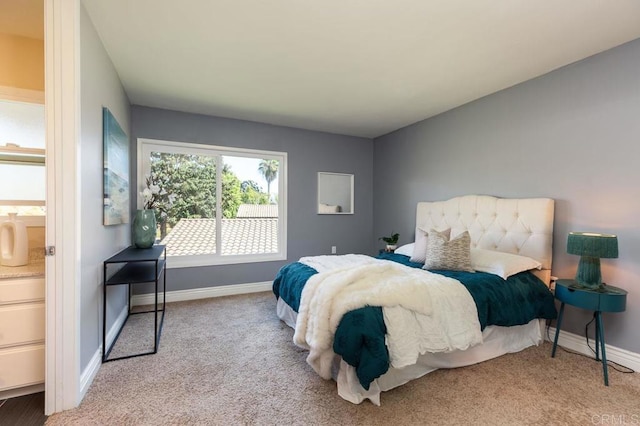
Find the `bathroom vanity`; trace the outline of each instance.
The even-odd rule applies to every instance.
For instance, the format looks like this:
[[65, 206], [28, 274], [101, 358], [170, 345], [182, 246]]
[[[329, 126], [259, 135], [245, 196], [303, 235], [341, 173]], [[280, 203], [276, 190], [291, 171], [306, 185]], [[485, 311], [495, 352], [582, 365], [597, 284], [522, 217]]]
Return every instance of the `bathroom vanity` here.
[[0, 265], [0, 399], [39, 390], [44, 382], [45, 374], [45, 266], [43, 246], [29, 249], [27, 264], [20, 266], [12, 266]]

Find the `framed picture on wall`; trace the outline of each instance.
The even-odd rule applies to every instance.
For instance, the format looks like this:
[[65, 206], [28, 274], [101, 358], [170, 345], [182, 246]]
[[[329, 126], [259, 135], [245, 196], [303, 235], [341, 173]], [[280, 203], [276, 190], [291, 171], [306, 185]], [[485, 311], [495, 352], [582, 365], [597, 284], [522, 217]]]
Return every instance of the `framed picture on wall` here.
[[104, 170], [104, 208], [103, 221], [104, 225], [115, 225], [128, 223], [130, 207], [129, 202], [129, 139], [107, 107], [103, 107], [103, 148]]

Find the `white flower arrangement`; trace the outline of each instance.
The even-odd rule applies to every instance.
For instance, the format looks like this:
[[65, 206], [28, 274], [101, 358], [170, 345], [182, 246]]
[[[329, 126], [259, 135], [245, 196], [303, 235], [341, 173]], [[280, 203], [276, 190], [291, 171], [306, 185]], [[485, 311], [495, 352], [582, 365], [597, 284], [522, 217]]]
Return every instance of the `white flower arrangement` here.
[[145, 175], [146, 186], [140, 194], [143, 201], [143, 209], [155, 209], [159, 211], [161, 218], [166, 218], [167, 214], [166, 212], [171, 208], [175, 200], [175, 194], [169, 194], [165, 189], [161, 187], [161, 183], [152, 175]]

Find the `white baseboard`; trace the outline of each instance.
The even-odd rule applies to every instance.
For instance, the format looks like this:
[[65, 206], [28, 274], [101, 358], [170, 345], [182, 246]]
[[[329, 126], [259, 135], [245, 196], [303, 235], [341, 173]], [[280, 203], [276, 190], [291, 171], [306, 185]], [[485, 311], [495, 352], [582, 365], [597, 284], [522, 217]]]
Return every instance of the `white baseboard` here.
[[106, 336], [106, 344], [108, 348], [116, 337], [118, 332], [127, 318], [128, 308], [126, 303], [116, 319], [112, 325], [109, 329]]
[[[263, 282], [222, 286], [186, 290], [172, 291], [167, 292], [166, 297], [166, 302], [171, 302], [182, 301], [249, 293], [268, 291], [272, 289], [272, 282]], [[80, 401], [83, 399], [95, 377], [102, 363], [102, 345], [99, 346], [87, 366], [83, 371], [80, 378]], [[106, 344], [110, 345], [116, 337], [118, 331], [126, 319], [127, 315], [127, 307], [126, 304], [107, 333], [106, 340]], [[131, 302], [132, 306], [153, 304], [155, 301], [155, 293], [133, 295]]]
[[[606, 356], [607, 360], [612, 361], [635, 371], [640, 371], [640, 354], [636, 353], [606, 344]], [[584, 336], [581, 336], [561, 330], [558, 339], [558, 345], [576, 352], [595, 358], [592, 350], [588, 347]], [[556, 328], [550, 326], [548, 337], [552, 343], [555, 336]], [[590, 343], [592, 348], [595, 348], [595, 342], [591, 338]]]
[[[80, 378], [80, 401], [82, 401], [101, 366], [102, 362], [102, 344], [100, 344], [97, 350], [92, 357], [86, 368], [82, 371]], [[115, 321], [109, 329], [107, 333], [106, 340], [107, 345], [110, 345], [116, 337], [118, 331], [126, 319], [128, 312], [127, 305], [125, 305], [118, 316]]]
[[[171, 302], [184, 301], [225, 296], [261, 292], [272, 290], [272, 281], [266, 282], [262, 282], [242, 284], [219, 286], [185, 290], [167, 291], [166, 296], [166, 302]], [[155, 304], [155, 293], [146, 293], [132, 296], [132, 306], [145, 305]]]
[[0, 400], [3, 400], [41, 392], [45, 390], [44, 384], [38, 384], [2, 391], [0, 393]]
[[98, 350], [94, 354], [86, 367], [81, 374], [80, 379], [80, 392], [79, 401], [83, 400], [90, 386], [98, 372], [101, 365], [102, 355], [102, 345], [99, 345]]

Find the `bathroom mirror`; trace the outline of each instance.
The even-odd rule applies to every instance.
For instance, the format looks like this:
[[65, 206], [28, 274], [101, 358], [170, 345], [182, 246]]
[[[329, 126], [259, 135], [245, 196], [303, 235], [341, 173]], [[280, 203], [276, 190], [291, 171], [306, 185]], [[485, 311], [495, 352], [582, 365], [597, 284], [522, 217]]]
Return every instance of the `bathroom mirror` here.
[[318, 214], [354, 214], [354, 174], [349, 174], [326, 172], [318, 172]]

